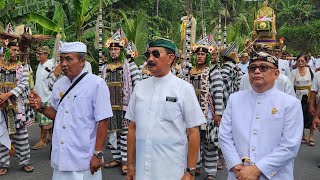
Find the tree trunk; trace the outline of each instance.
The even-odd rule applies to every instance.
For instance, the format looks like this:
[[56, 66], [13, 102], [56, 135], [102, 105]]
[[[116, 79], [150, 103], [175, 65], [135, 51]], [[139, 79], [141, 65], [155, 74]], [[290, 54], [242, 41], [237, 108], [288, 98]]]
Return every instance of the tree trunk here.
[[154, 16], [158, 16], [159, 2], [159, 0], [154, 0]]

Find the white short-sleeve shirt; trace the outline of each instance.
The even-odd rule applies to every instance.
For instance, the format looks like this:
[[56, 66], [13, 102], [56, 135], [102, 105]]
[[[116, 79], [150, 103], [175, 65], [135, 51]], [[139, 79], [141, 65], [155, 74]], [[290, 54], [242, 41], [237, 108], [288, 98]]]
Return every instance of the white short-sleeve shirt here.
[[131, 97], [127, 112], [125, 118], [135, 122], [136, 126], [136, 179], [171, 180], [181, 179], [183, 175], [186, 166], [187, 144], [186, 128], [191, 128], [206, 123], [205, 118], [197, 100], [193, 86], [189, 83], [180, 79], [169, 72], [166, 76], [159, 78], [151, 77], [142, 81], [136, 85]]
[[66, 95], [59, 105], [59, 102], [62, 96], [76, 79], [78, 79], [81, 74], [85, 72], [85, 70], [83, 70], [78, 77], [74, 78], [72, 83], [69, 78], [65, 76], [62, 77], [54, 84], [52, 93], [51, 106], [57, 111], [54, 123], [54, 128], [52, 144], [51, 165], [54, 169], [61, 171], [85, 171], [90, 169], [90, 161], [95, 149], [97, 126], [98, 122], [113, 116], [111, 107], [109, 90], [104, 80], [96, 75], [88, 74]]

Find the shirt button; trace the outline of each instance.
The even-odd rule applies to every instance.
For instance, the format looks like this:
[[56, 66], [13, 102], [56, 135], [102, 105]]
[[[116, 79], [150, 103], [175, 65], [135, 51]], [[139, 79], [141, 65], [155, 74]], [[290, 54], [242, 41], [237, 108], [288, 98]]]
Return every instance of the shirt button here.
[[64, 141], [61, 141], [61, 144], [64, 144]]
[[250, 149], [253, 151], [257, 150], [256, 149], [254, 146]]
[[258, 115], [256, 115], [256, 119], [259, 119], [261, 117]]
[[256, 134], [257, 134], [257, 130], [254, 130], [253, 133]]
[[68, 110], [66, 110], [65, 113], [68, 113]]
[[63, 129], [67, 128], [65, 127], [67, 126], [63, 125]]

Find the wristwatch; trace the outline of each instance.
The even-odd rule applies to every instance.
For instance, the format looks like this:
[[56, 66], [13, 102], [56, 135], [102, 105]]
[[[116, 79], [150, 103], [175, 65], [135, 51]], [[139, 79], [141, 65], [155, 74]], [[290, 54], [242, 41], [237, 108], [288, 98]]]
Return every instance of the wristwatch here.
[[192, 176], [195, 176], [196, 174], [196, 169], [194, 168], [188, 168], [187, 166], [186, 171], [187, 172]]
[[101, 151], [95, 151], [94, 154], [98, 159], [102, 159], [103, 157], [103, 152]]
[[41, 113], [43, 113], [46, 107], [46, 104], [45, 103], [41, 103], [41, 107], [37, 110]]

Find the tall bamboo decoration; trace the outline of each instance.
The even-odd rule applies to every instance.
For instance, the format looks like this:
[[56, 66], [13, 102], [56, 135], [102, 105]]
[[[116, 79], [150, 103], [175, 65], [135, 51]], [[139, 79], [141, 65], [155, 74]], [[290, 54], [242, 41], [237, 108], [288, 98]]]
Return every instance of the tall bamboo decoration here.
[[54, 64], [55, 68], [58, 64], [60, 64], [59, 48], [59, 46], [61, 39], [61, 35], [62, 29], [60, 26], [59, 30], [58, 34], [57, 32], [54, 48], [53, 55], [54, 60]]
[[218, 22], [219, 20], [218, 25], [218, 52], [217, 50], [218, 53], [216, 58], [217, 62], [219, 62], [221, 47], [221, 15], [219, 12], [219, 18]]
[[185, 61], [184, 59], [181, 63], [183, 70], [183, 79], [187, 80], [188, 78], [188, 73], [190, 68], [191, 68], [190, 64], [191, 56], [191, 43], [192, 45], [195, 41], [195, 37], [196, 21], [194, 17], [190, 14], [187, 15], [189, 16], [185, 16], [180, 20], [184, 21], [182, 23], [182, 39], [184, 39], [184, 49]]
[[226, 6], [225, 13], [225, 17], [224, 32], [224, 48], [228, 47], [227, 46], [227, 8]]
[[101, 77], [103, 65], [102, 54], [102, 28], [103, 24], [102, 19], [102, 4], [101, 0], [100, 1], [100, 5], [98, 19], [98, 24], [99, 28], [98, 26], [99, 42], [99, 47], [98, 45], [99, 51], [99, 64], [98, 62], [99, 70], [99, 76]]
[[60, 65], [60, 55], [59, 50], [60, 42], [62, 38], [62, 22], [63, 20], [61, 16], [59, 18], [59, 31], [56, 36], [54, 47], [53, 54], [54, 62], [54, 66], [56, 67], [59, 63]]

